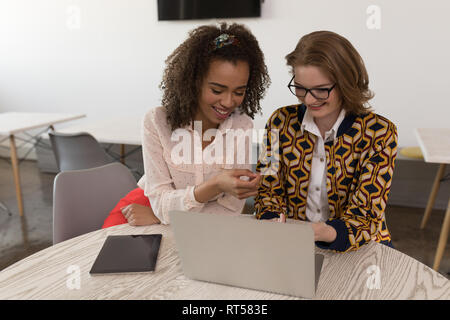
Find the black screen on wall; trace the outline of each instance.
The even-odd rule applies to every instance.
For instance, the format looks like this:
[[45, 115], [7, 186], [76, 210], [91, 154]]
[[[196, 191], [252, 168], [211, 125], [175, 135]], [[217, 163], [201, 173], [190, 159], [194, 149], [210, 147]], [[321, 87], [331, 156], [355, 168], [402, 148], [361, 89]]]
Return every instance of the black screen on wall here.
[[260, 17], [261, 13], [261, 0], [158, 0], [158, 20], [179, 20], [200, 19], [223, 18], [256, 17]]

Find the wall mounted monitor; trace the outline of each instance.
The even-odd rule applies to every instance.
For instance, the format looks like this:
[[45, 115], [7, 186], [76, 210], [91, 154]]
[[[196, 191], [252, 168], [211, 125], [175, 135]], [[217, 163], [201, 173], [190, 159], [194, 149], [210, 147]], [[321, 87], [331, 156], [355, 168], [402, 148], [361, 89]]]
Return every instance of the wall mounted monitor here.
[[261, 17], [261, 0], [158, 0], [158, 20], [183, 20], [202, 19], [225, 18]]

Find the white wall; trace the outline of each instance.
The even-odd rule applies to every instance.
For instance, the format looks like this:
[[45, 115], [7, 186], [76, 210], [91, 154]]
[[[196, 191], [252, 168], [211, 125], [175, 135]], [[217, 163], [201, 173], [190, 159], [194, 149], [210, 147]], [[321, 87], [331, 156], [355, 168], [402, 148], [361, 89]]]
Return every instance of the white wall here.
[[[144, 113], [147, 109], [160, 104], [161, 93], [158, 88], [166, 56], [186, 37], [188, 31], [201, 24], [213, 23], [214, 20], [158, 22], [156, 0], [0, 0], [0, 111], [84, 112], [90, 115], [113, 113]], [[314, 30], [325, 29], [340, 33], [352, 42], [364, 58], [370, 75], [371, 87], [377, 95], [371, 102], [377, 112], [386, 116], [398, 125], [400, 146], [417, 145], [413, 131], [415, 127], [449, 127], [450, 109], [448, 94], [450, 87], [450, 47], [449, 30], [450, 0], [411, 1], [401, 0], [324, 0], [319, 1], [283, 0], [265, 0], [262, 9], [262, 17], [255, 19], [235, 19], [234, 21], [247, 24], [257, 37], [264, 52], [273, 84], [262, 103], [264, 114], [255, 119], [256, 127], [263, 128], [266, 120], [277, 107], [297, 102], [286, 87], [289, 76], [284, 56], [293, 49], [301, 36]], [[377, 5], [381, 10], [381, 30], [370, 30], [366, 24], [371, 15], [365, 12], [370, 5]]]

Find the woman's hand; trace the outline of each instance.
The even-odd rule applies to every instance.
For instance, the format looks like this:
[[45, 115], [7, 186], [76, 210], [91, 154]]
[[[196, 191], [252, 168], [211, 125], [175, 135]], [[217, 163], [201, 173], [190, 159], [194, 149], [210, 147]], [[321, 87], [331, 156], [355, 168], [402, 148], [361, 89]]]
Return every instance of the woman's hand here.
[[284, 223], [286, 222], [286, 218], [285, 214], [280, 214], [280, 217], [278, 218], [274, 218], [269, 220], [271, 221], [280, 222], [280, 223]]
[[[232, 195], [240, 199], [244, 199], [252, 196], [256, 196], [261, 179], [260, 174], [254, 173], [252, 171], [245, 169], [224, 169], [220, 174], [215, 177], [217, 186], [220, 192], [224, 192]], [[240, 178], [244, 176], [244, 179]]]
[[323, 222], [315, 222], [317, 223], [312, 223], [312, 227], [314, 232], [314, 240], [317, 241], [321, 241], [330, 243], [334, 241], [335, 241], [337, 234], [336, 230], [331, 226], [330, 226]]
[[160, 220], [155, 216], [153, 211], [151, 207], [149, 207], [133, 203], [125, 207], [121, 208], [122, 213], [127, 220], [130, 226], [142, 226], [146, 225], [159, 224]]
[[[330, 243], [336, 240], [337, 234], [336, 230], [331, 226], [330, 226], [323, 222], [314, 222], [316, 223], [311, 223], [312, 228], [314, 232], [314, 241], [321, 241]], [[286, 218], [284, 214], [280, 214], [280, 217], [271, 219], [271, 221], [280, 222], [280, 223], [284, 223], [286, 222]]]

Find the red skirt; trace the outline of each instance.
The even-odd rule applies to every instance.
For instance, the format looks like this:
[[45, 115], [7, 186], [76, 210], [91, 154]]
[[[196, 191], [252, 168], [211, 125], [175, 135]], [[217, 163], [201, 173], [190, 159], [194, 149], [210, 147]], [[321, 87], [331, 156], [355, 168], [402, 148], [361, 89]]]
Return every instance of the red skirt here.
[[121, 211], [122, 208], [130, 204], [134, 203], [145, 206], [150, 207], [150, 203], [148, 198], [144, 194], [144, 190], [138, 187], [128, 193], [125, 197], [121, 199], [111, 212], [104, 222], [102, 229], [126, 223], [128, 222], [124, 216]]

